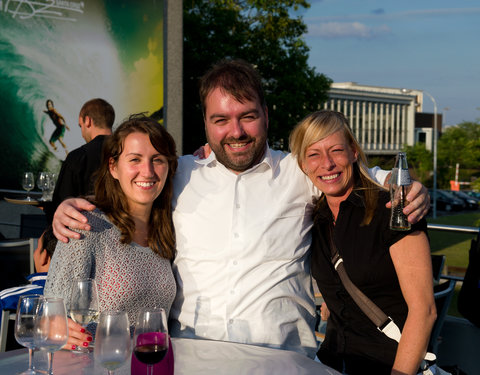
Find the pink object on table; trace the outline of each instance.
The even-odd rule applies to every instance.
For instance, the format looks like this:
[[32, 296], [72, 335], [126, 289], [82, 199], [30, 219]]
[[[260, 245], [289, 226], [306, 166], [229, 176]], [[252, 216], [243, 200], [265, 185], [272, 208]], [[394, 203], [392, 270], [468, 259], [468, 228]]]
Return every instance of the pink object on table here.
[[[168, 337], [169, 344], [168, 346], [168, 350], [163, 360], [154, 365], [153, 375], [174, 375], [174, 361], [173, 348], [171, 342], [170, 337]], [[144, 345], [146, 344], [157, 343], [164, 333], [152, 332], [150, 333], [145, 333], [138, 336], [136, 344]], [[134, 353], [132, 353], [131, 366], [131, 375], [143, 375], [147, 374], [147, 365], [139, 361], [136, 357]]]

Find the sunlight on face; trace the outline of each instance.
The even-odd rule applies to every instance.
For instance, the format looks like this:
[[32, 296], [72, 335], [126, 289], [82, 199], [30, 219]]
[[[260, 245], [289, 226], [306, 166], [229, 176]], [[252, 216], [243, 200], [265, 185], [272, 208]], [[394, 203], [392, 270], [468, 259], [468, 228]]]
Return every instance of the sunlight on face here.
[[305, 155], [305, 160], [302, 166], [304, 170], [315, 186], [326, 195], [327, 199], [332, 198], [344, 200], [349, 195], [352, 190], [354, 185], [353, 176], [353, 164], [357, 159], [357, 153], [348, 143], [342, 131], [338, 131], [313, 144], [307, 148]]
[[123, 150], [117, 162], [110, 160], [110, 172], [114, 178], [118, 180], [123, 191], [127, 198], [130, 211], [147, 209], [151, 209], [153, 202], [160, 194], [163, 188], [168, 175], [168, 162], [167, 158], [156, 150], [151, 143], [148, 134], [136, 132], [128, 135], [125, 139]]

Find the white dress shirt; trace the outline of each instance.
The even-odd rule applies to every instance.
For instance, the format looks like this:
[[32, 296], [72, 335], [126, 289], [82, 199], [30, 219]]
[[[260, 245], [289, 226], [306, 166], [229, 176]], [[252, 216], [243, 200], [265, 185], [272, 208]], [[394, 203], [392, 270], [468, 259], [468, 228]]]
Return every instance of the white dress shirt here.
[[173, 268], [177, 283], [177, 295], [171, 310], [171, 332], [173, 336], [202, 338], [260, 345], [296, 351], [314, 357], [317, 347], [314, 335], [315, 311], [308, 252], [310, 245], [313, 207], [312, 198], [317, 194], [310, 181], [301, 171], [295, 159], [289, 154], [267, 148], [264, 158], [258, 165], [238, 175], [230, 171], [217, 161], [213, 152], [207, 159], [199, 160], [191, 156], [182, 157], [174, 179], [173, 218], [176, 232], [177, 250]]

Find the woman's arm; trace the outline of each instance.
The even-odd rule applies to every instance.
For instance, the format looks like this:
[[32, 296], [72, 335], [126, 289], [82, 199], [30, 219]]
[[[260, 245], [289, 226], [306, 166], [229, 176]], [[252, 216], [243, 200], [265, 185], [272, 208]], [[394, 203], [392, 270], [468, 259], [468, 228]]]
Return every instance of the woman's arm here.
[[390, 253], [399, 281], [403, 296], [408, 306], [408, 315], [402, 333], [401, 339], [399, 343], [393, 368], [392, 374], [416, 374], [420, 364], [425, 355], [431, 331], [436, 318], [436, 311], [433, 293], [433, 277], [432, 273], [430, 249], [427, 237], [424, 232], [415, 232], [400, 240], [390, 247]]
[[[87, 235], [84, 239], [71, 241], [67, 244], [58, 241], [51, 263], [44, 291], [45, 296], [53, 296], [63, 298], [68, 312], [71, 293], [72, 284], [75, 279], [87, 278], [91, 277], [92, 265], [92, 235]], [[75, 346], [81, 346], [86, 347], [92, 339], [91, 334], [85, 330], [82, 326], [68, 319], [68, 327], [69, 335], [67, 344], [63, 349], [75, 349]]]

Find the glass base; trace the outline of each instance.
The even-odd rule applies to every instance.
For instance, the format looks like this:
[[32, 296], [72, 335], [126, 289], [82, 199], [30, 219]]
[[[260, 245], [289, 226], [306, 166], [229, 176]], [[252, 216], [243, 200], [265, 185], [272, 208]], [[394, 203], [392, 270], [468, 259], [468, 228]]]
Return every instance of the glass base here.
[[91, 347], [90, 344], [88, 347], [78, 346], [77, 345], [76, 349], [71, 351], [72, 353], [83, 354], [89, 353], [93, 352], [94, 349], [92, 345]]
[[34, 370], [26, 370], [26, 371], [19, 373], [15, 374], [18, 375], [36, 375], [40, 374]]

